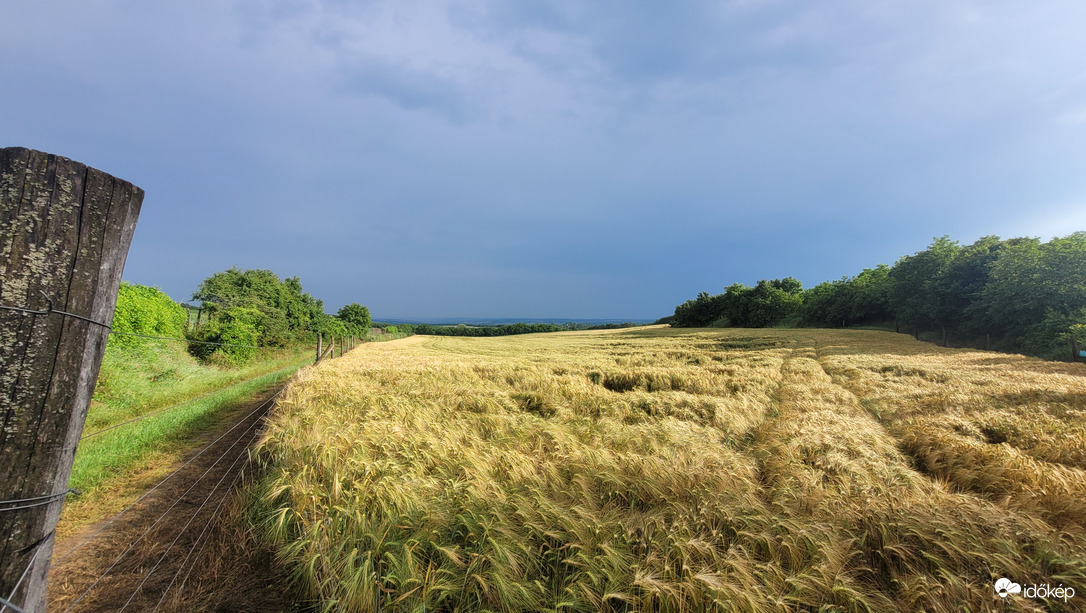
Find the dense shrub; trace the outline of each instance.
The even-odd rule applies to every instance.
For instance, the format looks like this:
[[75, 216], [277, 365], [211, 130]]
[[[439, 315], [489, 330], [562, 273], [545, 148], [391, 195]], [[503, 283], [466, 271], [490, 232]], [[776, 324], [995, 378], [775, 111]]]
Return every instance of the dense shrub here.
[[198, 357], [222, 364], [237, 365], [247, 362], [256, 355], [257, 346], [262, 334], [261, 326], [266, 316], [258, 309], [251, 307], [234, 307], [218, 313], [217, 317], [201, 330], [200, 342], [192, 344], [190, 351]]
[[[244, 317], [258, 332], [257, 345], [280, 347], [298, 340], [308, 340], [324, 315], [322, 302], [303, 292], [300, 280], [294, 276], [281, 281], [271, 270], [241, 270], [232, 268], [205, 279], [193, 295], [193, 299], [200, 302], [209, 315], [212, 324], [234, 308], [255, 309], [255, 315], [249, 311]], [[200, 329], [198, 340], [210, 341], [209, 335], [216, 329], [214, 325]]]
[[[137, 334], [178, 338], [184, 337], [187, 320], [187, 314], [184, 308], [175, 302], [167, 295], [156, 288], [126, 282], [122, 282], [119, 289], [111, 330], [118, 333]], [[135, 337], [112, 334], [108, 343], [118, 346], [131, 346], [145, 340]]]

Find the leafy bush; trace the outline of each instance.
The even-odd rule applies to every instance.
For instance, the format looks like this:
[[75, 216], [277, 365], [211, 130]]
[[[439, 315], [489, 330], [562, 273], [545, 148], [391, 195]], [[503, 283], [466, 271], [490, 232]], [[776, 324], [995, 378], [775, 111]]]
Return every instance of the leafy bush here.
[[199, 301], [208, 312], [213, 322], [229, 310], [240, 307], [255, 309], [260, 316], [252, 323], [260, 332], [257, 344], [263, 346], [284, 346], [295, 340], [308, 339], [314, 329], [314, 321], [324, 316], [322, 302], [303, 292], [300, 280], [294, 276], [282, 281], [271, 270], [241, 270], [232, 268], [205, 279], [193, 295], [193, 299]]
[[[265, 318], [261, 311], [252, 307], [233, 307], [219, 313], [217, 317], [201, 330], [200, 343], [193, 343], [190, 351], [197, 357], [226, 365], [238, 365], [248, 362], [256, 355], [256, 347], [261, 336], [261, 325]], [[208, 343], [224, 343], [218, 345]]]
[[[157, 288], [122, 282], [119, 289], [112, 327], [112, 332], [181, 338], [184, 336], [188, 318], [185, 309]], [[131, 346], [144, 340], [130, 336], [112, 335], [109, 340], [110, 344], [117, 346]]]

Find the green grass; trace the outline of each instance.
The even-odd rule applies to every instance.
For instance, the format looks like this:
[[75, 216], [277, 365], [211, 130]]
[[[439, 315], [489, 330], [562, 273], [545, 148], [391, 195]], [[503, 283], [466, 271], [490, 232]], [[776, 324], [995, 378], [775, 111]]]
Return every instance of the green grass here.
[[[116, 426], [112, 429], [82, 441], [77, 452], [69, 486], [85, 492], [93, 492], [111, 478], [122, 476], [140, 464], [148, 455], [174, 447], [209, 428], [221, 413], [249, 399], [257, 392], [288, 377], [313, 359], [312, 349], [306, 347], [267, 352], [251, 364], [241, 368], [226, 369], [202, 364], [187, 354], [183, 344], [164, 341], [148, 341], [131, 347], [109, 346], [104, 358], [95, 394], [83, 431], [85, 436]], [[157, 411], [162, 413], [131, 423], [125, 422]]]

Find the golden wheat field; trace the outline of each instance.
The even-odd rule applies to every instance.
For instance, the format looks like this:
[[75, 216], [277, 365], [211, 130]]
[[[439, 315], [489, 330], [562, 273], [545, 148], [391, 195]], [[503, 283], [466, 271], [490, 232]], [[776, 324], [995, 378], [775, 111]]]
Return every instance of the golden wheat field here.
[[[257, 452], [268, 471], [249, 494], [255, 535], [275, 547], [305, 597], [327, 611], [1068, 611], [1086, 608], [1086, 365], [1052, 363], [1016, 356], [938, 347], [886, 332], [809, 330], [680, 330], [652, 327], [614, 331], [558, 333], [494, 338], [419, 337], [361, 346], [345, 356], [304, 370], [283, 396]], [[992, 585], [1002, 576], [1025, 585], [1063, 586], [1063, 598], [998, 597]]]

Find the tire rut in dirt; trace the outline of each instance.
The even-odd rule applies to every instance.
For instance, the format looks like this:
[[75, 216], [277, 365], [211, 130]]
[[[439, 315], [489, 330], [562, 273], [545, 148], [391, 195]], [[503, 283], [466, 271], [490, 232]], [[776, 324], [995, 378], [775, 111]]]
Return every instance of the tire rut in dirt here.
[[273, 405], [277, 390], [269, 390], [257, 401], [240, 408], [221, 434], [213, 435], [209, 444], [189, 454], [187, 462], [155, 491], [81, 546], [79, 536], [57, 544], [49, 588], [49, 611], [285, 611], [291, 608], [281, 573], [275, 568], [270, 553], [251, 547], [238, 521], [240, 513], [236, 495], [239, 485], [253, 477], [248, 453], [261, 432], [264, 416]]

